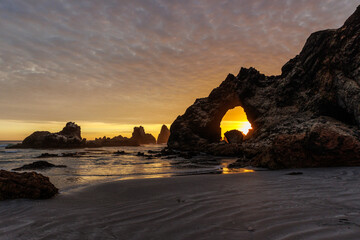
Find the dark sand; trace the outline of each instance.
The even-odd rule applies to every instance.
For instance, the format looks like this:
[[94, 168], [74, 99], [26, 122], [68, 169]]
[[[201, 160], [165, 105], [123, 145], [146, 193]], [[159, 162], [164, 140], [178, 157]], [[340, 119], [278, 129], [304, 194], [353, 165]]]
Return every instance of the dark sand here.
[[360, 168], [302, 169], [303, 175], [284, 175], [292, 171], [268, 171], [242, 174], [222, 175], [207, 175], [154, 179], [126, 180], [96, 185], [64, 192], [54, 199], [42, 201], [19, 200], [0, 202], [0, 239], [149, 239], [308, 239], [360, 239]]

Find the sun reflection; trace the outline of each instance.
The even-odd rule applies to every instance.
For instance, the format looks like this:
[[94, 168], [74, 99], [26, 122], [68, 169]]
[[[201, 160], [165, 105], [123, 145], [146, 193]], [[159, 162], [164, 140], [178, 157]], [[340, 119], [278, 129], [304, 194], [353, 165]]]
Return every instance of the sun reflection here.
[[230, 168], [224, 167], [223, 170], [223, 174], [227, 174], [242, 173], [251, 173], [255, 172], [255, 171], [251, 169], [239, 168]]

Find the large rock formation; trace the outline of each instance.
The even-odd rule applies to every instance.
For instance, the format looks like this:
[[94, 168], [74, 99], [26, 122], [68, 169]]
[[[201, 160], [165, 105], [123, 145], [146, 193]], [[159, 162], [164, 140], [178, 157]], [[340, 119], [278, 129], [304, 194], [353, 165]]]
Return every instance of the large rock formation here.
[[170, 131], [166, 125], [163, 125], [157, 139], [157, 144], [162, 144], [167, 143], [168, 140], [170, 135]]
[[[168, 143], [169, 148], [184, 150], [201, 150], [216, 154], [224, 153], [241, 157], [239, 164], [243, 164], [273, 168], [304, 167], [335, 166], [345, 166], [360, 165], [360, 33], [360, 5], [355, 12], [345, 23], [342, 27], [336, 30], [326, 30], [313, 33], [308, 39], [301, 53], [283, 66], [281, 76], [265, 76], [253, 68], [248, 69], [242, 68], [237, 76], [229, 74], [225, 80], [219, 87], [214, 89], [207, 98], [197, 99], [194, 104], [187, 109], [184, 115], [178, 117], [171, 126], [171, 133]], [[253, 128], [251, 135], [247, 135], [242, 143], [236, 145], [219, 143], [221, 131], [220, 122], [226, 112], [237, 106], [243, 107]]]
[[19, 198], [40, 199], [45, 199], [53, 197], [54, 195], [58, 193], [58, 189], [49, 181], [49, 178], [37, 173], [33, 172], [18, 173], [10, 172], [4, 170], [0, 170], [0, 200], [13, 199]]
[[6, 148], [28, 148], [47, 149], [52, 148], [56, 149], [71, 148], [86, 148], [124, 146], [139, 146], [139, 144], [152, 143], [156, 143], [155, 138], [150, 134], [146, 134], [141, 126], [139, 130], [133, 130], [137, 132], [134, 139], [134, 132], [132, 138], [127, 138], [120, 135], [112, 138], [102, 137], [104, 138], [98, 138], [92, 141], [88, 141], [81, 137], [81, 129], [78, 125], [73, 122], [68, 122], [64, 128], [59, 132], [55, 133], [51, 133], [47, 131], [37, 131], [33, 133], [22, 141], [22, 143], [13, 145]]
[[29, 136], [24, 139], [21, 144], [18, 144], [9, 148], [76, 148], [85, 146], [86, 140], [81, 138], [81, 130], [79, 126], [72, 122], [68, 122], [61, 132], [55, 133], [51, 133], [47, 131], [37, 131], [33, 133]]
[[139, 143], [140, 144], [156, 144], [156, 139], [151, 134], [145, 133], [145, 131], [143, 127], [141, 126], [139, 127], [134, 127], [134, 128], [131, 139]]

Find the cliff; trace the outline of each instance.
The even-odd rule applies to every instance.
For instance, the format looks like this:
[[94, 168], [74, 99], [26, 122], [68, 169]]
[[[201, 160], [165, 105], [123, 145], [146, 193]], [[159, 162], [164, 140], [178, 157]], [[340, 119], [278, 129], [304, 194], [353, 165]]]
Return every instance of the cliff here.
[[[337, 166], [347, 166], [360, 165], [360, 31], [360, 5], [353, 14], [340, 29], [319, 31], [310, 36], [299, 55], [292, 59], [282, 67], [282, 74], [278, 76], [265, 76], [253, 68], [246, 69], [242, 68], [237, 76], [229, 74], [222, 84], [213, 90], [207, 98], [197, 99], [193, 105], [189, 107], [183, 115], [178, 117], [171, 126], [170, 130], [171, 134], [168, 143], [169, 148], [184, 150], [199, 150], [219, 155], [225, 154], [239, 157], [238, 165], [249, 165], [274, 168]], [[254, 130], [244, 138], [243, 142], [239, 144], [227, 144], [219, 142], [221, 133], [220, 123], [226, 111], [240, 105], [244, 110]]]

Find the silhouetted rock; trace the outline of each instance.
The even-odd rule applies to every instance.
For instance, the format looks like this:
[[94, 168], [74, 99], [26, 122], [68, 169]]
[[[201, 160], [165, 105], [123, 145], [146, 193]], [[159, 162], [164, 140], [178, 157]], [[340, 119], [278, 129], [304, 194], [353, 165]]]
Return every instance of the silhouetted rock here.
[[49, 181], [49, 178], [37, 173], [33, 172], [27, 173], [29, 172], [21, 173], [9, 172], [4, 170], [0, 170], [0, 200], [13, 199], [21, 198], [36, 199], [45, 199], [53, 197], [54, 195], [58, 193], [58, 189]]
[[147, 134], [142, 126], [138, 127], [134, 127], [134, 128], [131, 139], [139, 143], [140, 144], [156, 144], [156, 140], [151, 134]]
[[62, 128], [64, 129], [57, 134], [62, 135], [67, 137], [70, 138], [75, 138], [81, 141], [81, 130], [80, 126], [79, 126], [73, 122], [68, 122], [64, 128]]
[[138, 156], [145, 156], [145, 153], [141, 152], [139, 152], [135, 155]]
[[8, 148], [37, 148], [41, 149], [54, 148], [77, 148], [85, 146], [86, 140], [81, 138], [81, 131], [79, 126], [72, 122], [68, 122], [61, 132], [55, 133], [51, 133], [47, 131], [39, 131], [35, 132], [29, 136], [24, 139], [21, 144], [13, 145]]
[[129, 154], [124, 151], [119, 151], [121, 150], [114, 152], [114, 155], [124, 155]]
[[[342, 27], [336, 30], [326, 30], [311, 34], [299, 55], [292, 59], [283, 66], [281, 76], [265, 76], [253, 68], [246, 69], [242, 68], [237, 76], [229, 74], [219, 87], [214, 89], [207, 98], [197, 99], [193, 105], [189, 107], [183, 115], [178, 117], [171, 126], [168, 146], [173, 149], [184, 150], [199, 150], [218, 155], [223, 154], [227, 155], [238, 156], [242, 165], [249, 165], [276, 169], [281, 168], [336, 166], [360, 166], [360, 31], [360, 5], [356, 11], [345, 23]], [[252, 125], [253, 131], [244, 138], [242, 143], [236, 144], [219, 143], [221, 135], [220, 122], [228, 110], [240, 105], [247, 115], [249, 121]]]
[[59, 157], [59, 155], [57, 154], [44, 153], [40, 155], [34, 158], [48, 158]]
[[127, 138], [120, 135], [112, 138], [109, 138], [105, 136], [102, 138], [95, 138], [95, 140], [93, 141], [87, 141], [86, 146], [87, 147], [93, 148], [96, 147], [110, 147], [129, 146], [139, 146], [139, 143], [136, 141], [132, 139]]
[[287, 175], [301, 175], [304, 173], [302, 172], [291, 172], [289, 173], [285, 174]]
[[227, 131], [224, 135], [228, 143], [234, 143], [239, 144], [243, 142], [243, 140], [244, 136], [242, 132], [237, 130], [230, 130], [232, 131]]
[[170, 135], [170, 131], [166, 125], [163, 125], [157, 139], [157, 144], [162, 144], [167, 143], [168, 139]]
[[62, 152], [61, 157], [66, 157], [77, 158], [82, 157], [87, 153], [83, 152], [71, 152], [69, 153], [63, 153]]
[[55, 165], [50, 163], [46, 161], [35, 161], [37, 162], [32, 162], [34, 163], [24, 165], [21, 167], [13, 169], [11, 169], [15, 171], [32, 170], [39, 170], [51, 168], [65, 168], [68, 166], [62, 165]]

